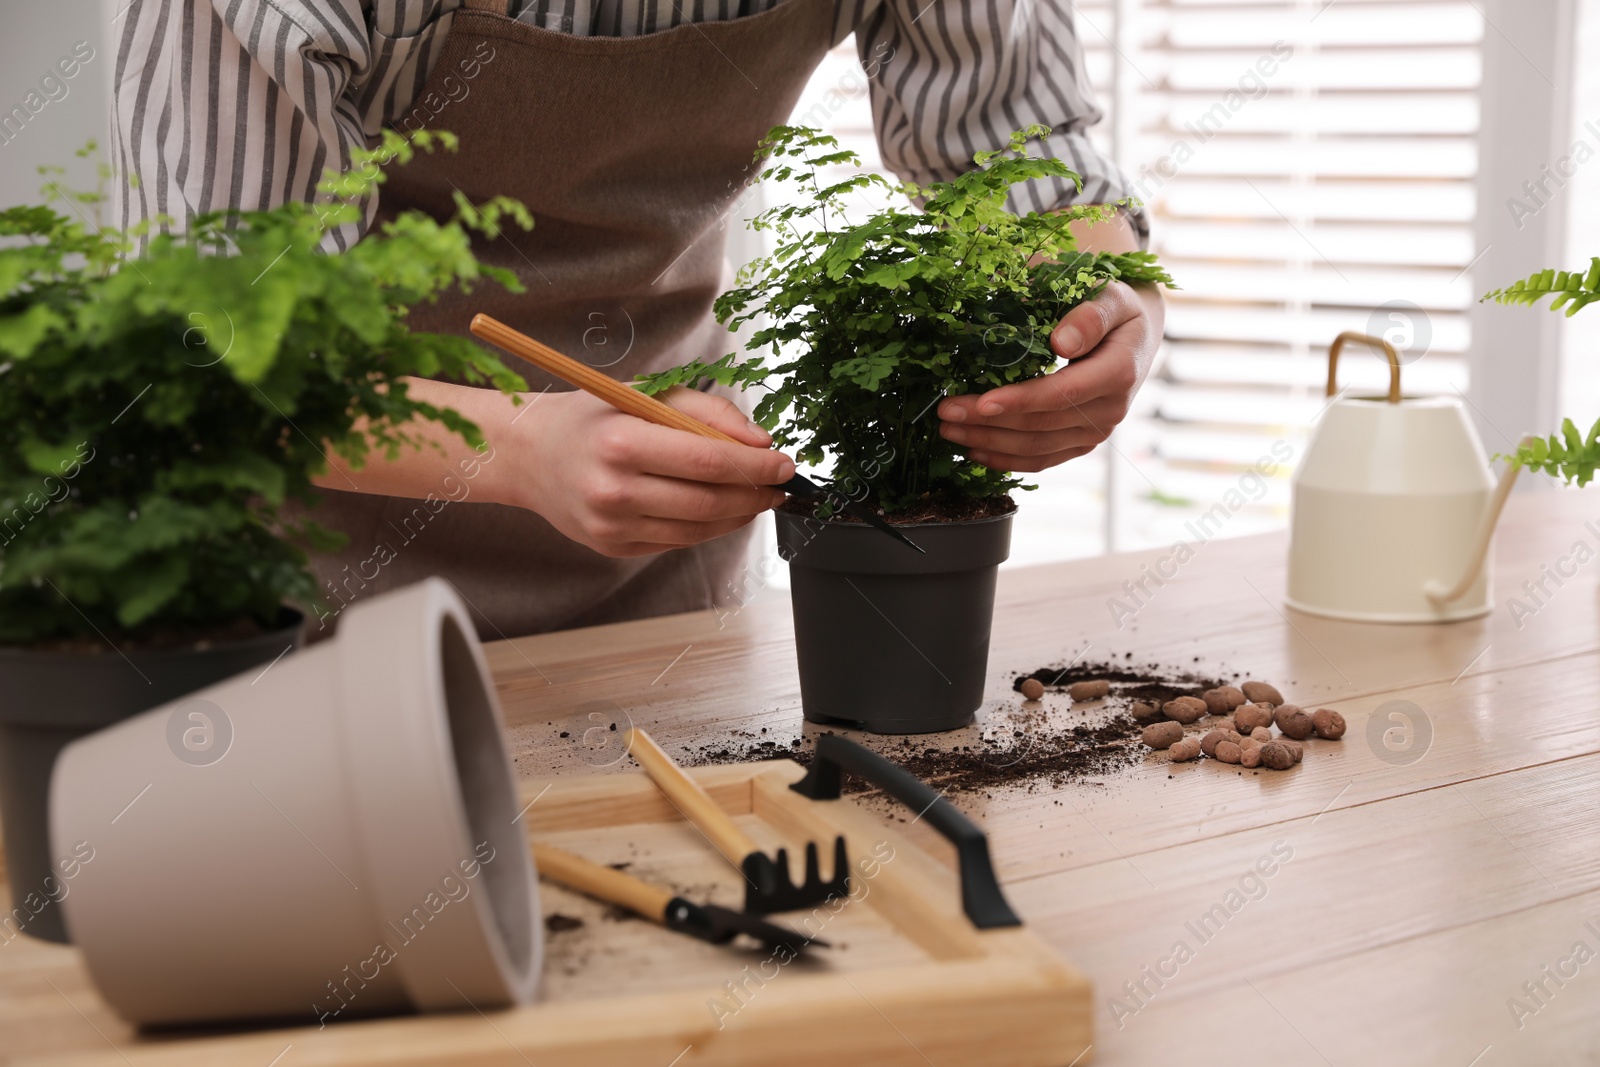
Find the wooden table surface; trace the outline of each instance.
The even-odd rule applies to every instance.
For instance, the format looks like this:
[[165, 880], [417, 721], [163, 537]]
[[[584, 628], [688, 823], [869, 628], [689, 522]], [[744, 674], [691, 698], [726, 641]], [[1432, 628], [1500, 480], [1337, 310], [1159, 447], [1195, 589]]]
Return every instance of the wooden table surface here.
[[[1369, 625], [1326, 620], [1284, 610], [1286, 534], [1209, 542], [1119, 630], [1106, 603], [1168, 549], [1003, 572], [991, 651], [989, 716], [1016, 708], [1010, 678], [1046, 664], [1115, 657], [1274, 681], [1294, 702], [1340, 709], [1350, 725], [1343, 742], [1317, 742], [1292, 772], [1254, 774], [1213, 762], [1175, 766], [1152, 754], [1141, 767], [1066, 787], [955, 798], [988, 829], [1001, 876], [1019, 913], [1097, 984], [1098, 1065], [1181, 1063], [1478, 1067], [1600, 1063], [1600, 521], [1600, 496], [1539, 491], [1515, 498], [1496, 541], [1496, 610], [1482, 619], [1440, 626]], [[521, 774], [601, 772], [618, 755], [592, 727], [627, 720], [650, 729], [670, 752], [765, 728], [782, 749], [803, 730], [787, 597], [771, 589], [734, 614], [678, 616], [491, 645]], [[1516, 615], [1506, 602], [1548, 568], [1574, 575]]]
[[[1295, 703], [1339, 708], [1350, 724], [1343, 742], [1313, 742], [1303, 764], [1285, 773], [1253, 773], [1212, 762], [1170, 766], [1162, 755], [1090, 781], [953, 798], [987, 830], [1011, 903], [1047, 942], [1094, 979], [1098, 1004], [1093, 1062], [1104, 1065], [1523, 1065], [1600, 1064], [1600, 562], [1600, 496], [1548, 491], [1516, 498], [1495, 545], [1497, 609], [1480, 620], [1441, 626], [1379, 626], [1322, 620], [1284, 610], [1285, 535], [1209, 542], [1120, 629], [1107, 604], [1167, 549], [1002, 573], [984, 718], [1003, 718], [1019, 708], [1008, 680], [1042, 665], [1113, 657], [1272, 681]], [[622, 727], [644, 725], [671, 751], [721, 742], [742, 730], [785, 747], [817, 728], [802, 727], [787, 596], [768, 588], [742, 610], [671, 617], [496, 643], [489, 647], [521, 776], [618, 772]], [[72, 951], [18, 939], [0, 952], [0, 1060], [113, 1041], [126, 1030], [87, 988]], [[1515, 618], [1506, 602], [1548, 568], [1566, 576]], [[56, 990], [17, 985], [50, 952]]]

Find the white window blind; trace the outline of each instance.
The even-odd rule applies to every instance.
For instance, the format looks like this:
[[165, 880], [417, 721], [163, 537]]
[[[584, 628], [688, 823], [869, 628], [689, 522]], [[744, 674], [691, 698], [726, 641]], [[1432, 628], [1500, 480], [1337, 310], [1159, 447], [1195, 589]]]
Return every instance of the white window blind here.
[[[1126, 492], [1114, 502], [1123, 547], [1188, 538], [1193, 518], [1238, 489], [1247, 498], [1221, 533], [1233, 535], [1280, 524], [1287, 518], [1289, 462], [1262, 488], [1245, 473], [1281, 440], [1298, 458], [1308, 425], [1323, 407], [1327, 345], [1343, 329], [1385, 335], [1402, 350], [1407, 394], [1465, 392], [1474, 212], [1482, 17], [1470, 2], [1167, 2], [1122, 4], [1122, 16], [1136, 21], [1120, 60], [1133, 70], [1112, 103], [1132, 111], [1133, 136], [1121, 155], [1125, 168], [1136, 172], [1153, 216], [1154, 244], [1183, 289], [1169, 295], [1166, 351], [1142, 401], [1146, 416], [1130, 425], [1118, 445], [1137, 472], [1119, 483]], [[1382, 390], [1387, 374], [1381, 358], [1353, 349], [1342, 362], [1341, 381], [1357, 393]]]

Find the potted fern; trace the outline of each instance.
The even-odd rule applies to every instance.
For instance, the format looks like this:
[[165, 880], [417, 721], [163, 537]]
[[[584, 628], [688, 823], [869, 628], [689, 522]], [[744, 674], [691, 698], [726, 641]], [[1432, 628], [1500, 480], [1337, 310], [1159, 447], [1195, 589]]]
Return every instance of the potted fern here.
[[[419, 441], [412, 420], [432, 420], [476, 443], [478, 430], [460, 415], [412, 399], [403, 378], [444, 374], [513, 390], [521, 382], [467, 339], [408, 332], [403, 309], [451, 285], [469, 285], [486, 275], [511, 286], [516, 280], [476, 264], [467, 230], [493, 232], [507, 214], [529, 223], [522, 205], [498, 200], [443, 224], [419, 215], [403, 217], [341, 256], [318, 251], [328, 229], [352, 218], [381, 176], [377, 163], [452, 139], [422, 132], [410, 142], [392, 134], [374, 151], [356, 153], [352, 171], [323, 181], [328, 203], [195, 218], [185, 236], [155, 235], [142, 257], [126, 260], [130, 236], [89, 227], [83, 209], [51, 187], [49, 203], [0, 211], [0, 497], [0, 806], [14, 907], [9, 924], [35, 936], [65, 941], [59, 906], [85, 856], [51, 857], [45, 808], [52, 767], [61, 749], [75, 738], [275, 658], [294, 645], [302, 616], [288, 604], [319, 601], [306, 550], [336, 546], [342, 538], [283, 509], [314, 500], [312, 477], [326, 469], [326, 450], [357, 465], [374, 450], [390, 455]], [[175, 731], [173, 757], [201, 763], [225, 756], [224, 724], [200, 718]]]
[[[804, 198], [765, 210], [751, 224], [775, 237], [773, 253], [748, 265], [714, 305], [718, 320], [731, 328], [754, 324], [744, 359], [737, 353], [655, 374], [640, 384], [648, 393], [703, 381], [770, 390], [755, 406], [755, 418], [802, 463], [825, 467], [835, 490], [873, 506], [926, 551], [919, 553], [824, 504], [794, 499], [777, 513], [779, 552], [789, 562], [805, 718], [897, 734], [946, 730], [966, 724], [982, 703], [996, 570], [1007, 555], [1019, 478], [975, 463], [939, 432], [938, 401], [1041, 375], [1057, 363], [1048, 339], [1059, 318], [1115, 280], [1165, 284], [1171, 281], [1149, 253], [1109, 254], [1077, 251], [1067, 226], [1074, 220], [1106, 218], [1115, 206], [1085, 206], [1020, 218], [1006, 209], [1007, 191], [1018, 182], [1049, 175], [1079, 180], [1062, 162], [1029, 156], [1024, 143], [1049, 131], [1037, 126], [1013, 134], [1007, 149], [977, 154], [974, 169], [949, 183], [895, 187], [878, 175], [858, 172], [824, 185], [826, 168], [859, 166], [859, 158], [813, 129], [777, 126], [761, 146], [769, 161], [762, 178], [798, 185]], [[863, 192], [898, 192], [922, 204], [873, 212], [858, 220]]]
[[[1591, 481], [1600, 462], [1600, 418], [1585, 436], [1569, 418], [1564, 419], [1559, 433], [1524, 441], [1509, 459], [1518, 466], [1539, 471], [1581, 487]], [[1488, 293], [1481, 299], [1505, 305], [1533, 305], [1547, 297], [1551, 300], [1549, 310], [1563, 310], [1569, 318], [1600, 298], [1600, 257], [1594, 257], [1587, 272], [1572, 272], [1547, 269], [1515, 282], [1511, 286]]]

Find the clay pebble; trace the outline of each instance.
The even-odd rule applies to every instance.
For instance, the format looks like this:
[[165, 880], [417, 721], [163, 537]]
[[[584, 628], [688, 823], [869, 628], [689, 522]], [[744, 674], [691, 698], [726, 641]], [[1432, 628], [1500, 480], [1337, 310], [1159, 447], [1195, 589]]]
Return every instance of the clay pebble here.
[[1317, 736], [1324, 739], [1335, 740], [1341, 738], [1346, 731], [1346, 721], [1340, 713], [1331, 709], [1324, 708], [1318, 710], [1312, 714], [1312, 721]]
[[1273, 770], [1286, 770], [1296, 763], [1293, 755], [1283, 742], [1274, 741], [1263, 745], [1260, 750], [1259, 760], [1261, 765]]
[[1244, 696], [1252, 702], [1268, 702], [1276, 706], [1285, 703], [1284, 698], [1277, 688], [1267, 683], [1253, 680], [1244, 682], [1240, 688]]
[[1141, 735], [1143, 743], [1149, 747], [1158, 750], [1165, 749], [1183, 738], [1184, 732], [1182, 725], [1172, 721], [1156, 722], [1144, 728]]
[[1241, 706], [1234, 711], [1232, 716], [1237, 729], [1242, 733], [1260, 727], [1267, 727], [1271, 725], [1274, 717], [1272, 712], [1253, 703], [1248, 703]]
[[1302, 761], [1304, 753], [1304, 746], [1297, 741], [1281, 738], [1277, 742], [1287, 749], [1290, 753], [1294, 763], [1298, 764]]
[[1240, 765], [1247, 768], [1255, 768], [1260, 765], [1262, 745], [1251, 745], [1241, 750]]
[[1215, 758], [1216, 748], [1219, 743], [1226, 740], [1237, 744], [1241, 736], [1235, 731], [1216, 728], [1206, 733], [1199, 741], [1200, 747], [1204, 754]]
[[1146, 724], [1160, 719], [1162, 715], [1160, 707], [1153, 703], [1143, 701], [1139, 701], [1132, 704], [1130, 712], [1135, 721], [1142, 724]]
[[1264, 744], [1273, 740], [1273, 736], [1269, 728], [1263, 727], [1256, 727], [1250, 731], [1250, 738], [1260, 743]]
[[1190, 724], [1195, 722], [1206, 713], [1204, 703], [1192, 697], [1179, 697], [1164, 704], [1162, 710], [1170, 719], [1183, 724]]
[[1045, 693], [1045, 687], [1039, 679], [1030, 677], [1021, 682], [1020, 691], [1024, 698], [1029, 701], [1039, 701]]
[[1216, 743], [1215, 758], [1221, 762], [1236, 765], [1241, 762], [1242, 751], [1239, 745], [1232, 741], [1224, 739]]
[[1169, 759], [1174, 762], [1187, 762], [1197, 759], [1201, 752], [1201, 747], [1199, 739], [1191, 737], [1187, 737], [1171, 745], [1168, 749]]
[[1216, 715], [1225, 715], [1246, 702], [1244, 695], [1239, 689], [1231, 686], [1222, 686], [1205, 691], [1201, 696], [1211, 714]]
[[1069, 697], [1074, 701], [1085, 701], [1102, 698], [1108, 695], [1110, 691], [1110, 683], [1105, 680], [1089, 680], [1073, 683], [1068, 689]]
[[1303, 740], [1310, 737], [1315, 731], [1312, 717], [1301, 708], [1291, 704], [1284, 704], [1277, 708], [1273, 715], [1274, 722], [1280, 731], [1287, 737], [1294, 740]]

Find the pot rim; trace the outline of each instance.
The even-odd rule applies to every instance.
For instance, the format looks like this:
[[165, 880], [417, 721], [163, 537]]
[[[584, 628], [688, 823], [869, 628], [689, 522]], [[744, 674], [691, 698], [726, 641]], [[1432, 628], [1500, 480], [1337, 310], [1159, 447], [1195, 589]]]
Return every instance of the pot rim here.
[[[889, 523], [896, 529], [941, 528], [984, 525], [1014, 518], [1021, 506], [1014, 504], [1012, 510], [1002, 514], [973, 519], [960, 519], [925, 521], [906, 523]], [[839, 529], [855, 527], [882, 533], [869, 524], [858, 520], [818, 519], [808, 516], [802, 516], [776, 508], [773, 515], [786, 517], [790, 521], [798, 523], [809, 522], [820, 522], [829, 527]]]
[[91, 650], [70, 651], [58, 649], [38, 649], [17, 645], [0, 644], [0, 662], [21, 660], [58, 661], [65, 663], [79, 663], [108, 655], [120, 655], [139, 663], [206, 655], [231, 650], [256, 642], [276, 641], [300, 628], [306, 621], [306, 615], [297, 608], [285, 604], [280, 606], [278, 626], [250, 636], [213, 642], [202, 648], [197, 643], [156, 649], [120, 649], [107, 638], [104, 647], [97, 645]]

